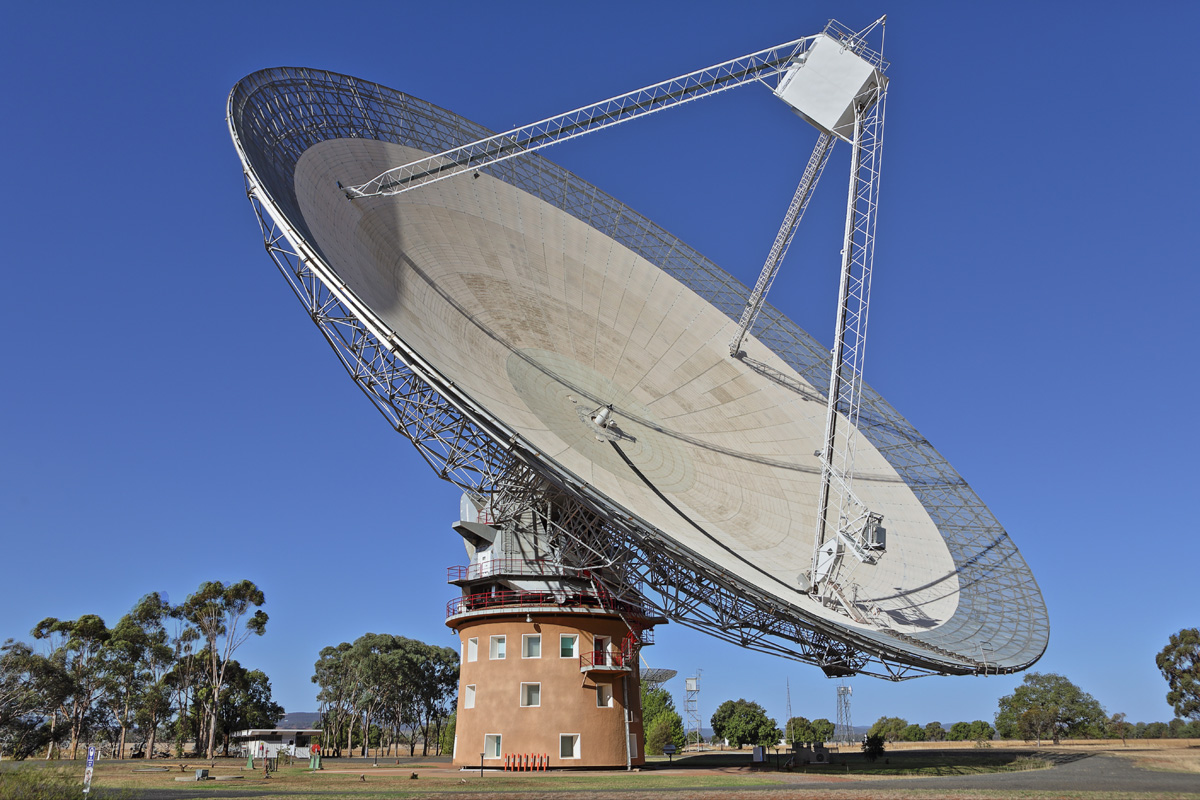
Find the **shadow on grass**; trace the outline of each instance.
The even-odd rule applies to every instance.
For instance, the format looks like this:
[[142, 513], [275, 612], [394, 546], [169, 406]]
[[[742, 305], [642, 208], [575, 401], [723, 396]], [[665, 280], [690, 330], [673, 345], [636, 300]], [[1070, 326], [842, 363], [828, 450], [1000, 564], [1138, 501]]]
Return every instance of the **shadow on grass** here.
[[932, 750], [909, 750], [892, 752], [873, 762], [867, 760], [861, 752], [833, 752], [826, 763], [797, 763], [790, 769], [783, 767], [790, 755], [770, 753], [766, 762], [753, 764], [750, 753], [724, 752], [693, 754], [675, 758], [673, 762], [657, 761], [648, 766], [653, 769], [732, 769], [770, 772], [781, 771], [806, 774], [871, 775], [901, 776], [906, 775], [943, 776], [1041, 769], [1092, 757], [1091, 753], [1048, 752], [1033, 750], [1002, 750], [979, 749], [958, 751]]

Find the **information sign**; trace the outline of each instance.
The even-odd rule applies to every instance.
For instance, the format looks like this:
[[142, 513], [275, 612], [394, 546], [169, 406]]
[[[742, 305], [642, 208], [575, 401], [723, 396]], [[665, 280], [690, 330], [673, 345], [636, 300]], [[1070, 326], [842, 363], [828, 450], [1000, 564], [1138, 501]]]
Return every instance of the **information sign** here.
[[86, 765], [84, 776], [83, 794], [87, 795], [90, 791], [90, 788], [97, 751], [97, 747], [88, 747]]

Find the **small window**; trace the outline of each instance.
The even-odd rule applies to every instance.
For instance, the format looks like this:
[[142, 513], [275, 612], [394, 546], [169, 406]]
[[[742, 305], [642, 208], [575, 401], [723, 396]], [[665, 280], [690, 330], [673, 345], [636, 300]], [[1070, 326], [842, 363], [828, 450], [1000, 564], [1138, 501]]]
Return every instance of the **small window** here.
[[475, 707], [476, 687], [475, 685], [466, 685], [464, 692], [464, 709], [470, 709]]
[[565, 658], [576, 658], [578, 654], [577, 647], [579, 638], [577, 634], [562, 634], [560, 637], [560, 657]]
[[505, 659], [506, 637], [502, 635], [490, 637], [490, 647], [489, 658], [493, 660], [501, 659]]
[[521, 683], [521, 707], [536, 707], [540, 706], [540, 683]]
[[488, 759], [497, 759], [501, 758], [501, 740], [502, 738], [500, 734], [486, 734], [484, 744], [484, 757]]
[[478, 638], [470, 638], [467, 640], [466, 661], [471, 662], [477, 661], [478, 655]]
[[580, 758], [580, 738], [578, 734], [560, 734], [560, 758], [565, 759], [576, 759]]
[[522, 658], [540, 658], [541, 654], [541, 638], [540, 634], [524, 634], [522, 637]]
[[598, 684], [596, 687], [597, 701], [597, 707], [608, 708], [613, 707], [613, 694], [611, 685], [605, 684]]

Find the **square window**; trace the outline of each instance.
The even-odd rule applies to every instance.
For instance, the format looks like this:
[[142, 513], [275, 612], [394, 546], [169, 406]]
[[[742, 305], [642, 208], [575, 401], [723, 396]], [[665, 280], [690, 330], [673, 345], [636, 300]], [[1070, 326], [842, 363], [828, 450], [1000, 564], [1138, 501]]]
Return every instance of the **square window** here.
[[597, 707], [613, 707], [613, 694], [611, 685], [605, 684], [598, 684], [596, 687], [597, 701]]
[[493, 660], [501, 659], [505, 659], [506, 637], [502, 635], [490, 637], [490, 645], [489, 658]]
[[485, 734], [484, 748], [485, 758], [490, 759], [497, 759], [501, 758], [501, 740], [502, 738], [500, 734]]
[[522, 636], [522, 658], [540, 658], [541, 652], [541, 638], [540, 634], [526, 634]]
[[521, 683], [521, 707], [536, 707], [540, 706], [540, 683]]
[[560, 657], [565, 658], [576, 658], [578, 654], [577, 647], [579, 638], [577, 634], [560, 634]]
[[478, 638], [471, 638], [467, 640], [466, 659], [469, 662], [473, 662], [477, 661], [478, 653]]
[[470, 709], [475, 707], [476, 685], [466, 685], [464, 692], [464, 709]]
[[580, 738], [578, 734], [560, 734], [560, 758], [565, 759], [576, 759], [580, 758]]

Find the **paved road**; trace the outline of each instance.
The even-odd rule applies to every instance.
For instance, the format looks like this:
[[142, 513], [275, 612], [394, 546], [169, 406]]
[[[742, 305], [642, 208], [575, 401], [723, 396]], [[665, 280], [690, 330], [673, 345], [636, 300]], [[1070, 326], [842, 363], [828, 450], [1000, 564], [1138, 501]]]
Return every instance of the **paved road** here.
[[[1152, 796], [1170, 793], [1200, 793], [1200, 774], [1190, 774], [1147, 770], [1137, 767], [1131, 759], [1103, 754], [1069, 754], [1062, 757], [1058, 764], [1050, 769], [944, 777], [883, 779], [870, 781], [870, 786], [892, 791], [910, 789], [960, 791], [964, 790], [1029, 791], [1083, 791], [1145, 793]], [[851, 784], [840, 784], [838, 788], [849, 788]], [[831, 788], [827, 782], [822, 788]]]

